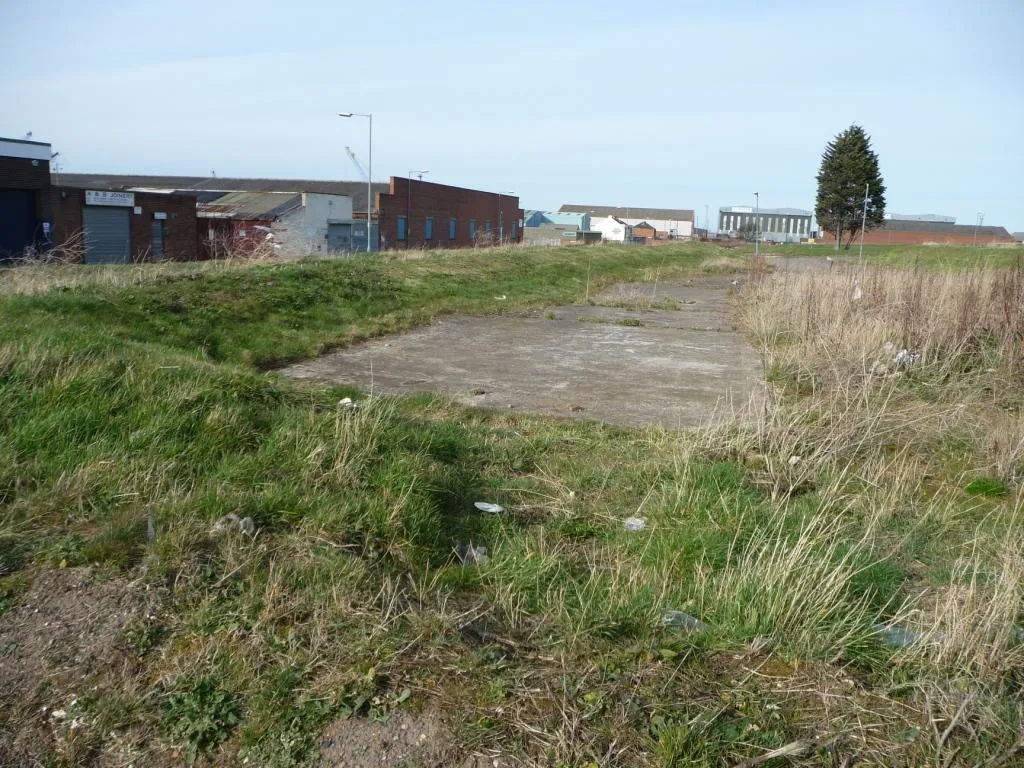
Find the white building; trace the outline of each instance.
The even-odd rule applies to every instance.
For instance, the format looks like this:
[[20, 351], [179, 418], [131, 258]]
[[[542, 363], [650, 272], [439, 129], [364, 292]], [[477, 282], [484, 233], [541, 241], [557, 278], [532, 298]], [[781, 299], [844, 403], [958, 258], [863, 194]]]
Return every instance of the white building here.
[[812, 211], [794, 208], [756, 209], [751, 206], [728, 206], [719, 209], [719, 217], [718, 230], [720, 235], [732, 237], [757, 237], [763, 241], [772, 242], [798, 242], [810, 238], [813, 232]]
[[563, 213], [590, 213], [592, 222], [599, 217], [614, 217], [632, 227], [645, 222], [653, 226], [656, 230], [658, 239], [691, 239], [694, 233], [694, 211], [685, 209], [669, 209], [622, 206], [596, 206], [565, 204], [559, 210]]
[[621, 219], [612, 216], [596, 217], [592, 215], [590, 221], [590, 231], [601, 232], [603, 240], [618, 242], [632, 242], [632, 226]]

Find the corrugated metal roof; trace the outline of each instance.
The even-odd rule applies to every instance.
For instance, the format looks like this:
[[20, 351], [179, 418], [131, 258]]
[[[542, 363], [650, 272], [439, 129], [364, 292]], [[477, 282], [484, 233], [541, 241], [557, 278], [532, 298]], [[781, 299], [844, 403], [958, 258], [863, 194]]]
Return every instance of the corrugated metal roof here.
[[197, 203], [197, 216], [204, 218], [220, 218], [244, 220], [274, 220], [284, 214], [302, 205], [302, 194], [274, 192], [229, 192], [211, 202]]
[[[251, 178], [172, 176], [80, 173], [76, 174], [60, 173], [60, 186], [118, 190], [134, 186], [173, 189], [182, 192], [206, 191], [285, 192], [301, 192], [343, 195], [351, 197], [354, 211], [366, 212], [367, 183], [363, 181], [347, 181]], [[374, 195], [389, 192], [389, 183], [373, 183], [372, 190]]]
[[671, 221], [694, 221], [694, 211], [685, 209], [670, 209], [614, 206], [594, 206], [567, 204], [561, 206], [559, 211], [565, 213], [589, 213], [594, 216], [605, 217], [609, 216], [636, 219], [651, 219]]

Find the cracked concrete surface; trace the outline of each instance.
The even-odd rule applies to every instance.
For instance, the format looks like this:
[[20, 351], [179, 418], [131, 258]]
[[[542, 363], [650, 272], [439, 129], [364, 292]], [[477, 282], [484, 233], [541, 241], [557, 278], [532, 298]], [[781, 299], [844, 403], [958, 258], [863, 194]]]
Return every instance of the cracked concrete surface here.
[[728, 293], [734, 278], [715, 277], [668, 284], [623, 284], [596, 297], [593, 304], [556, 307], [520, 315], [452, 316], [396, 336], [378, 339], [282, 369], [283, 375], [330, 384], [342, 384], [387, 394], [444, 393], [467, 405], [604, 421], [624, 425], [659, 425], [669, 428], [695, 427], [760, 403], [763, 397], [763, 370], [757, 351], [732, 327], [728, 317]]

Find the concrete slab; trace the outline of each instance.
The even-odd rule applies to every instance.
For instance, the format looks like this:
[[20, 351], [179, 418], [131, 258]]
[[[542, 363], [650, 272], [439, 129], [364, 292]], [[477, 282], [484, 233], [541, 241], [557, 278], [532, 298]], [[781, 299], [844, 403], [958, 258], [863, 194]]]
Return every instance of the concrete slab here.
[[557, 308], [525, 316], [449, 317], [401, 335], [379, 339], [283, 369], [283, 375], [391, 394], [445, 392], [464, 404], [610, 422], [625, 425], [661, 425], [672, 429], [698, 426], [763, 397], [763, 371], [759, 356], [740, 334], [731, 331], [725, 309], [725, 288], [675, 285], [671, 295], [683, 303], [678, 311], [650, 310], [632, 312], [622, 308], [584, 305]]

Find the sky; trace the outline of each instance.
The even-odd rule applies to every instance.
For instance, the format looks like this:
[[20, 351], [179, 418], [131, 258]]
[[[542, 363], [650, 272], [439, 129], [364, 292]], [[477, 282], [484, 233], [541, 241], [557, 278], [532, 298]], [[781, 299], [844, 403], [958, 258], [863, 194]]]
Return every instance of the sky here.
[[984, 223], [1024, 231], [1024, 0], [841, 2], [822, 0], [702, 2], [472, 2], [465, 0], [405, 2], [184, 0], [134, 3], [1, 0], [0, 136], [51, 142], [64, 171], [337, 179], [361, 178], [344, 150], [348, 145], [367, 165], [367, 120], [338, 118], [338, 111], [373, 112], [373, 179], [428, 169], [425, 180], [517, 194], [524, 208], [555, 209], [563, 203], [695, 209], [700, 226], [709, 207], [713, 230], [719, 206], [752, 204], [755, 191], [762, 207], [813, 208], [818, 167], [826, 142], [854, 122], [865, 127], [879, 156], [890, 212], [950, 214], [968, 225], [983, 211]]

